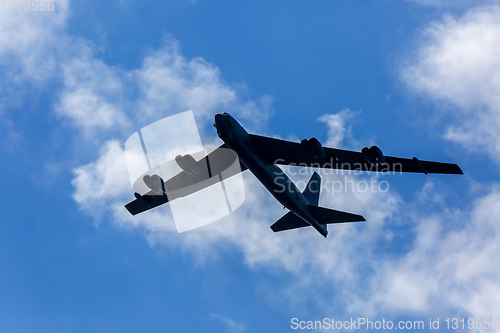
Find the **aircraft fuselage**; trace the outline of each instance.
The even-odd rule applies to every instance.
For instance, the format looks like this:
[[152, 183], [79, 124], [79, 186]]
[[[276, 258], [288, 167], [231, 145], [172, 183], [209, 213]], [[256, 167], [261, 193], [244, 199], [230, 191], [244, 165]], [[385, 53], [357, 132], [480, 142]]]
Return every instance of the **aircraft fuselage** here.
[[282, 205], [294, 213], [312, 226], [325, 237], [327, 236], [327, 230], [325, 224], [320, 224], [314, 216], [309, 208], [310, 203], [303, 194], [282, 170], [272, 161], [268, 161], [264, 159], [246, 131], [232, 116], [226, 113], [220, 113], [215, 115], [215, 125], [217, 129], [218, 136], [223, 140], [228, 147], [237, 153], [238, 157], [245, 165], [266, 188]]

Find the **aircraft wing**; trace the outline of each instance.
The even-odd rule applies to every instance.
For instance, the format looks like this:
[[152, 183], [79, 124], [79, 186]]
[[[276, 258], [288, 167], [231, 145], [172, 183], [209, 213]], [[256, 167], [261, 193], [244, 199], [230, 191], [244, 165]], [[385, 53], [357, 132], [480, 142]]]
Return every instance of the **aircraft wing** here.
[[183, 197], [208, 187], [237, 174], [248, 168], [240, 161], [238, 165], [234, 165], [237, 155], [224, 144], [219, 147], [203, 158], [196, 162], [196, 167], [199, 173], [189, 173], [183, 171], [164, 182], [160, 177], [160, 183], [156, 185], [163, 189], [163, 193], [152, 190], [143, 195], [133, 193], [137, 198], [124, 206], [133, 216], [142, 212], [161, 205], [180, 197]]
[[307, 147], [299, 143], [261, 136], [255, 135], [251, 135], [252, 140], [262, 155], [268, 162], [283, 165], [291, 165], [313, 167], [348, 170], [390, 172], [432, 173], [445, 174], [464, 174], [457, 164], [427, 161], [423, 161], [413, 158], [413, 159], [385, 156], [386, 164], [373, 164], [369, 162], [361, 152], [357, 152], [345, 150], [323, 147], [326, 153], [326, 157], [312, 157]]

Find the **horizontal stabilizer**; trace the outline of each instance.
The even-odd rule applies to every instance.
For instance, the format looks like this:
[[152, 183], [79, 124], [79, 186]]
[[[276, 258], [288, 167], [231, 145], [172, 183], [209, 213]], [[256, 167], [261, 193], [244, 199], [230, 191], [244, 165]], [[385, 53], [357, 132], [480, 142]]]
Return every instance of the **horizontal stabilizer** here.
[[133, 201], [124, 206], [132, 215], [135, 215], [150, 209], [146, 206], [143, 205], [140, 201], [136, 199], [136, 200]]
[[276, 232], [293, 229], [310, 226], [309, 224], [299, 217], [292, 212], [290, 211], [281, 218], [271, 226], [271, 229], [275, 232]]
[[142, 196], [138, 193], [134, 193], [136, 199], [132, 201], [125, 205], [125, 208], [133, 215], [135, 215], [168, 202], [169, 201], [167, 195], [158, 195], [155, 191], [151, 191]]
[[342, 223], [349, 222], [357, 222], [366, 221], [364, 217], [360, 215], [339, 211], [327, 208], [309, 205], [309, 207], [313, 214], [315, 216], [319, 223], [324, 224]]

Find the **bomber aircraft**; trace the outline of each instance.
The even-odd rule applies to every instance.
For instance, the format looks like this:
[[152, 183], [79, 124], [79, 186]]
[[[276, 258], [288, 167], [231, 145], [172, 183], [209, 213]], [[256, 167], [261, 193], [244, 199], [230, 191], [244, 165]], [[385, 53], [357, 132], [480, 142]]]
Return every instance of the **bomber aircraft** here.
[[[143, 195], [134, 193], [136, 199], [126, 205], [126, 209], [133, 215], [137, 214], [176, 199], [193, 193], [213, 184], [205, 181], [209, 179], [222, 180], [214, 176], [226, 170], [225, 178], [248, 169], [289, 212], [271, 225], [271, 229], [275, 232], [311, 226], [326, 238], [328, 233], [327, 224], [366, 221], [363, 216], [318, 206], [322, 178], [315, 171], [304, 190], [300, 191], [278, 165], [298, 166], [350, 170], [384, 172], [397, 172], [451, 174], [464, 174], [457, 164], [418, 160], [415, 156], [411, 159], [387, 156], [376, 146], [366, 147], [359, 152], [323, 147], [316, 138], [304, 139], [299, 143], [273, 138], [250, 134], [229, 114], [225, 112], [216, 114], [214, 126], [219, 137], [224, 143], [209, 154], [197, 161], [189, 154], [176, 156], [175, 161], [182, 171], [166, 181], [156, 174], [143, 176], [142, 180], [151, 191]], [[227, 173], [227, 166], [239, 159], [238, 170]]]

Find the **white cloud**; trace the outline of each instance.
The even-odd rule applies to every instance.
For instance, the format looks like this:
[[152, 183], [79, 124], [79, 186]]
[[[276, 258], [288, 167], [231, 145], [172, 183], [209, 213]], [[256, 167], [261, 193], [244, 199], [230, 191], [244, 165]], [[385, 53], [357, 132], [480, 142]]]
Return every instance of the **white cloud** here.
[[139, 69], [127, 71], [112, 67], [95, 57], [92, 45], [83, 41], [79, 41], [67, 45], [70, 56], [61, 59], [61, 67], [64, 87], [55, 111], [76, 126], [82, 129], [88, 138], [104, 130], [124, 133], [131, 130], [131, 124], [141, 127], [162, 118], [187, 110], [192, 110], [199, 121], [204, 124], [213, 121], [213, 115], [218, 112], [227, 111], [237, 115], [253, 128], [263, 127], [271, 110], [272, 97], [263, 95], [258, 101], [247, 100], [243, 97], [246, 93], [243, 85], [230, 85], [224, 81], [218, 68], [201, 58], [186, 59], [181, 53], [178, 42], [172, 38], [166, 37], [160, 49], [150, 52]]
[[66, 0], [56, 1], [54, 11], [50, 11], [25, 12], [21, 2], [21, 10], [19, 11], [16, 3], [14, 11], [5, 10], [0, 12], [0, 62], [10, 65], [7, 68], [9, 79], [14, 81], [28, 77], [33, 80], [38, 81], [46, 78], [52, 75], [53, 69], [57, 66], [54, 56], [54, 51], [62, 40], [59, 33], [60, 29], [64, 27], [68, 14], [69, 1]]
[[0, 63], [5, 65], [3, 90], [11, 96], [8, 101], [2, 101], [2, 107], [15, 103], [18, 89], [14, 84], [23, 85], [23, 92], [28, 81], [43, 87], [42, 83], [48, 80], [61, 81], [62, 89], [59, 100], [54, 106], [57, 114], [84, 132], [87, 139], [98, 135], [99, 131], [112, 129], [116, 133], [129, 129], [130, 124], [144, 125], [173, 114], [192, 109], [201, 122], [208, 123], [216, 112], [227, 111], [237, 114], [253, 128], [263, 127], [270, 113], [272, 98], [264, 95], [257, 101], [245, 99], [246, 89], [244, 84], [230, 85], [224, 81], [218, 68], [201, 58], [186, 59], [180, 52], [179, 42], [170, 37], [165, 37], [162, 47], [149, 53], [141, 67], [135, 70], [123, 70], [110, 66], [95, 57], [95, 46], [91, 42], [68, 35], [65, 30], [69, 9], [69, 0], [55, 2], [56, 11], [50, 12], [3, 11], [0, 23]]
[[[451, 209], [445, 206], [444, 194], [428, 182], [418, 197], [421, 205], [430, 202], [441, 206], [442, 213], [426, 213], [416, 210], [412, 211], [412, 218], [416, 223], [413, 245], [408, 253], [392, 261], [384, 262], [373, 281], [374, 286], [371, 304], [373, 308], [396, 309], [432, 314], [447, 309], [479, 317], [494, 316], [500, 309], [500, 275], [495, 268], [499, 265], [500, 237], [498, 222], [500, 218], [500, 192], [497, 184], [493, 184], [487, 194], [478, 195], [471, 208]], [[460, 144], [466, 149], [487, 152], [494, 161], [500, 162], [500, 61], [498, 57], [500, 50], [500, 6], [484, 6], [471, 9], [460, 18], [447, 15], [439, 22], [434, 22], [427, 27], [418, 45], [417, 56], [402, 68], [402, 78], [409, 88], [425, 97], [437, 102], [438, 112], [447, 121], [445, 138]]]
[[58, 110], [59, 114], [64, 115], [73, 120], [73, 122], [88, 132], [92, 129], [99, 128], [110, 128], [118, 124], [122, 125], [127, 123], [126, 117], [121, 111], [120, 109], [106, 101], [105, 101], [103, 97], [87, 89], [77, 89], [63, 95]]
[[394, 261], [385, 262], [380, 268], [373, 284], [378, 286], [373, 295], [374, 306], [392, 310], [396, 309], [416, 311], [430, 314], [437, 313], [445, 308], [463, 311], [467, 314], [479, 317], [494, 316], [500, 309], [500, 274], [497, 269], [500, 255], [500, 192], [498, 187], [494, 186], [488, 193], [475, 201], [471, 210], [450, 212], [445, 210], [440, 214], [424, 214], [415, 211], [412, 216], [417, 223], [414, 244], [410, 252]]
[[88, 164], [77, 168], [73, 171], [75, 176], [71, 184], [76, 188], [72, 198], [89, 213], [100, 211], [110, 203], [114, 203], [118, 200], [122, 200], [126, 193], [130, 193], [130, 183], [128, 177], [124, 151], [117, 141], [112, 140], [106, 142], [101, 150], [99, 158], [94, 162]]
[[95, 129], [126, 128], [130, 121], [122, 109], [127, 105], [124, 95], [122, 80], [116, 70], [106, 65], [100, 60], [94, 58], [91, 47], [83, 43], [71, 45], [77, 50], [77, 57], [68, 58], [62, 65], [64, 91], [60, 94], [60, 100], [56, 107], [56, 112], [65, 119], [69, 119], [72, 124], [83, 129], [84, 133], [88, 136], [95, 134]]
[[466, 6], [477, 5], [481, 3], [487, 3], [497, 1], [495, 0], [407, 0], [410, 2], [416, 3], [416, 4], [428, 6], [447, 7], [464, 7]]
[[436, 101], [449, 103], [448, 108], [443, 104], [437, 105], [448, 119], [452, 120], [445, 135], [447, 139], [460, 143], [467, 149], [485, 151], [498, 161], [500, 154], [500, 142], [498, 134], [500, 130], [500, 59], [498, 55], [500, 51], [500, 7], [487, 6], [470, 9], [463, 17], [457, 18], [447, 15], [439, 22], [434, 22], [425, 30], [423, 38], [418, 47], [417, 56], [408, 66], [402, 69], [402, 79], [414, 91]]
[[219, 108], [224, 108], [237, 98], [235, 91], [223, 81], [218, 68], [208, 63], [203, 58], [186, 59], [179, 52], [179, 44], [169, 38], [161, 49], [154, 52], [144, 60], [143, 67], [136, 73], [139, 86], [143, 95], [139, 108], [147, 115], [162, 116], [166, 110], [195, 110], [203, 115], [208, 114]]
[[[31, 88], [30, 83], [34, 83], [42, 92], [45, 88], [45, 82], [56, 82], [62, 79], [63, 91], [55, 108], [57, 113], [78, 127], [82, 128], [86, 134], [92, 134], [95, 127], [108, 129], [117, 125], [123, 127], [127, 125], [127, 118], [121, 109], [123, 100], [121, 79], [116, 70], [106, 65], [101, 61], [94, 58], [92, 43], [68, 35], [65, 31], [65, 27], [69, 12], [69, 0], [63, 0], [54, 2], [54, 11], [25, 11], [21, 1], [21, 11], [0, 11], [0, 65], [4, 65], [5, 69], [1, 78], [7, 83], [1, 85], [9, 99], [5, 99], [2, 106], [6, 108], [12, 105], [20, 104], [20, 100]], [[51, 84], [52, 89], [56, 86]]]
[[200, 121], [212, 121], [213, 115], [217, 112], [227, 111], [235, 114], [247, 121], [254, 127], [260, 127], [265, 123], [270, 112], [270, 105], [273, 99], [269, 96], [262, 96], [259, 101], [245, 100], [238, 95], [245, 93], [244, 85], [232, 86], [224, 81], [218, 68], [199, 57], [191, 59], [185, 58], [180, 52], [179, 42], [170, 37], [165, 37], [163, 46], [146, 57], [141, 68], [134, 73], [135, 80], [141, 92], [137, 107], [141, 112], [139, 121], [146, 124], [150, 121], [165, 117], [169, 113], [175, 113], [186, 110], [193, 110], [198, 117]]
[[355, 141], [352, 136], [351, 130], [351, 126], [346, 125], [355, 117], [361, 112], [354, 112], [347, 108], [346, 108], [337, 114], [327, 114], [317, 119], [322, 122], [326, 123], [329, 129], [328, 134], [328, 140], [324, 145], [330, 147], [335, 147], [340, 148], [342, 143], [346, 144], [345, 140], [350, 142], [346, 142], [351, 145], [355, 143]]

